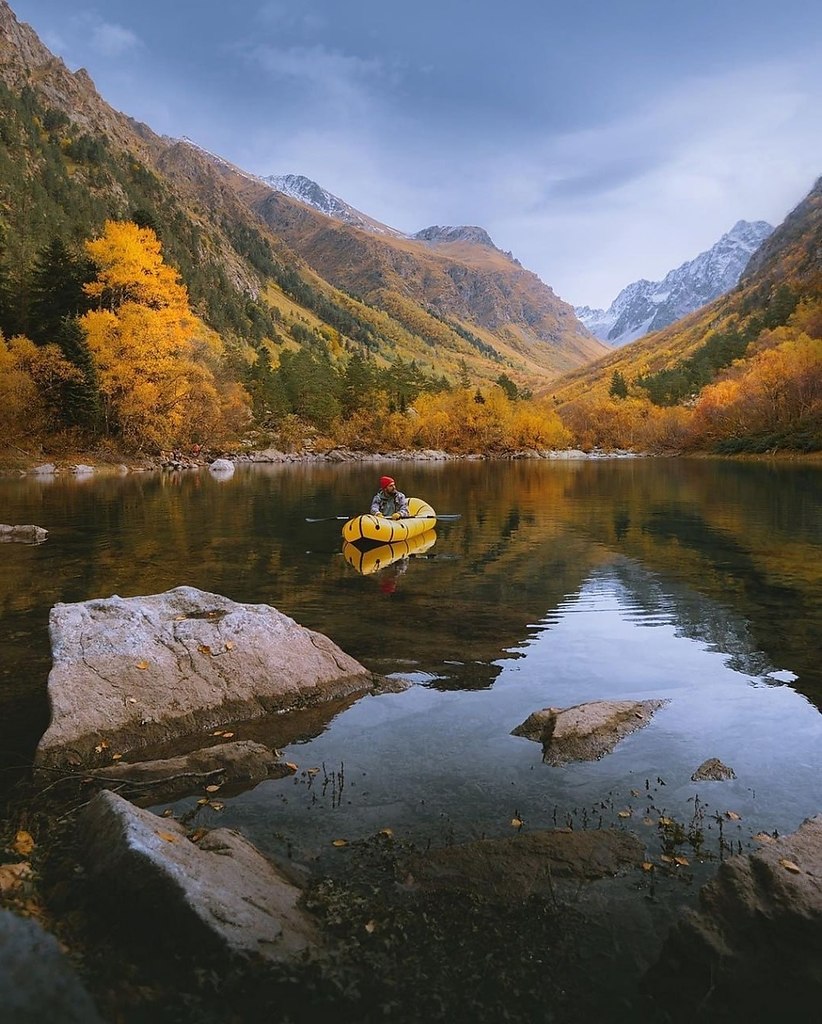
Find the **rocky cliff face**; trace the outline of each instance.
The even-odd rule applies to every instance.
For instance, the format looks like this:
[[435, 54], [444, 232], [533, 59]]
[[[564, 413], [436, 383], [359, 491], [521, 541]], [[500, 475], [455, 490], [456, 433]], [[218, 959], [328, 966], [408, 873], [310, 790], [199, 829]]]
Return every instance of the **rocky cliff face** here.
[[622, 290], [607, 310], [592, 309], [586, 306], [576, 308], [576, 315], [594, 335], [615, 348], [671, 324], [730, 290], [737, 284], [751, 257], [774, 229], [765, 221], [752, 222], [740, 221], [711, 248], [667, 274], [662, 281], [654, 282], [643, 279], [632, 283]]

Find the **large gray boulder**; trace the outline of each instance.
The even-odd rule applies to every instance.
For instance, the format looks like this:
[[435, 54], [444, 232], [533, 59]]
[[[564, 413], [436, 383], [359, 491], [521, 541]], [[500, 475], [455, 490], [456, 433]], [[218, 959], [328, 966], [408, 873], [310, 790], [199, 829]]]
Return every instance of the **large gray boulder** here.
[[32, 919], [25, 919], [5, 909], [0, 909], [0, 1019], [7, 1024], [42, 1024], [47, 1021], [63, 1024], [102, 1024], [102, 1020], [89, 996], [56, 939]]
[[543, 747], [543, 761], [553, 765], [560, 765], [574, 761], [596, 760], [612, 750], [621, 739], [648, 724], [656, 710], [668, 703], [664, 700], [622, 701], [606, 700], [589, 702], [562, 709], [551, 707], [536, 711], [512, 731], [512, 735], [521, 736], [541, 743]]
[[47, 539], [47, 529], [34, 525], [14, 525], [0, 524], [0, 542], [17, 542], [33, 544], [37, 544], [41, 543]]
[[804, 821], [796, 833], [777, 839], [761, 834], [762, 848], [751, 854], [732, 857], [720, 866], [717, 876], [700, 891], [700, 911], [687, 911], [668, 937], [657, 964], [648, 972], [647, 987], [670, 1009], [672, 1020], [819, 1020], [822, 1013], [822, 815]]
[[49, 624], [53, 661], [48, 683], [52, 720], [37, 749], [36, 763], [53, 765], [82, 762], [105, 741], [111, 751], [124, 752], [220, 725], [377, 688], [381, 681], [324, 635], [305, 628], [270, 606], [243, 604], [189, 587], [180, 587], [163, 594], [125, 599], [119, 597], [53, 606]]
[[299, 956], [317, 944], [314, 922], [297, 906], [301, 891], [285, 878], [252, 845], [231, 829], [219, 829], [206, 833], [196, 844], [187, 837], [185, 828], [173, 819], [159, 817], [135, 806], [112, 792], [99, 792], [84, 811], [80, 824], [81, 855], [102, 902], [116, 907], [121, 928], [132, 934], [146, 930], [153, 939], [181, 950], [185, 948], [279, 961]]

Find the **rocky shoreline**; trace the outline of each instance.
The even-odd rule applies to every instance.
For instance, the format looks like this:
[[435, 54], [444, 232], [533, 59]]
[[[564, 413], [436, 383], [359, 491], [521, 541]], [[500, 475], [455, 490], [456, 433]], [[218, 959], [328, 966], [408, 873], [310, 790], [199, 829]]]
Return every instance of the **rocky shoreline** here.
[[[653, 877], [654, 871], [677, 871], [688, 859], [675, 855], [677, 822], [658, 819], [672, 851], [655, 862], [620, 810], [616, 824], [531, 830], [514, 818], [514, 835], [420, 851], [401, 846], [385, 831], [348, 860], [345, 880], [309, 879], [305, 865], [275, 864], [235, 831], [199, 827], [194, 819], [201, 806], [220, 810], [220, 797], [296, 771], [276, 750], [236, 737], [230, 723], [359, 694], [400, 689], [404, 684], [375, 677], [323, 635], [306, 629], [268, 605], [239, 605], [221, 596], [182, 586], [162, 594], [55, 605], [50, 621], [53, 661], [48, 687], [52, 715], [36, 755], [34, 782], [57, 803], [51, 836], [28, 825], [44, 813], [34, 798], [3, 829], [9, 838], [0, 872], [0, 945], [0, 986], [13, 984], [8, 970], [29, 980], [17, 997], [21, 1019], [104, 1020], [126, 993], [105, 994], [102, 1017], [88, 1008], [101, 999], [100, 976], [86, 968], [76, 975], [48, 933], [71, 938], [53, 909], [39, 913], [47, 928], [25, 919], [49, 875], [52, 900], [87, 921], [100, 912], [113, 916], [123, 934], [142, 937], [140, 971], [160, 970], [152, 955], [174, 956], [191, 970], [214, 956], [216, 977], [239, 977], [270, 1006], [313, 971], [305, 1017], [339, 996], [339, 971], [356, 990], [390, 968], [375, 956], [370, 936], [405, 943], [409, 927], [450, 934], [472, 957], [482, 950], [479, 919], [493, 916], [492, 939], [502, 950], [517, 941], [529, 913], [550, 924], [545, 950], [533, 949], [544, 987], [558, 1002], [558, 1021], [585, 1019], [561, 1001], [565, 992], [583, 993], [564, 971], [584, 932], [602, 925], [577, 918], [590, 893], [610, 880]], [[793, 990], [779, 1005], [797, 1007], [818, 989], [816, 955], [822, 936], [822, 816], [806, 821], [792, 837], [759, 836], [761, 850], [728, 858], [703, 892], [700, 910], [675, 925], [635, 995], [648, 1020], [723, 1020], [728, 1008], [772, 1006], [781, 979], [790, 968]], [[554, 766], [600, 758], [663, 711], [666, 701], [600, 701], [533, 712], [513, 733], [542, 744], [544, 761]], [[147, 760], [143, 751], [176, 737], [187, 737], [196, 749], [177, 757]], [[144, 808], [185, 795], [199, 797], [191, 814], [154, 814]], [[733, 776], [732, 769], [711, 758], [693, 773], [717, 786]], [[207, 993], [183, 992], [196, 1007], [190, 1020], [206, 1020]], [[436, 949], [420, 956], [426, 984], [443, 957]], [[52, 899], [59, 889], [84, 891], [85, 910], [66, 895]], [[344, 918], [354, 929], [340, 947], [338, 930]], [[98, 955], [118, 958], [115, 942]], [[100, 943], [92, 926], [84, 942]], [[74, 810], [64, 810], [69, 791]]]

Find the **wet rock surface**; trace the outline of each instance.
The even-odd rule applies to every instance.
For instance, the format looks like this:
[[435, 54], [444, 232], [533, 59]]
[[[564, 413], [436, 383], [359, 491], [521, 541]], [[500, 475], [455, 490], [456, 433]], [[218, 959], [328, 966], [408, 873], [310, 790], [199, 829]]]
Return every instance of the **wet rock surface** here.
[[724, 781], [735, 779], [736, 775], [732, 768], [726, 765], [719, 758], [710, 758], [703, 762], [691, 776], [691, 781]]
[[822, 991], [822, 815], [804, 821], [796, 833], [777, 839], [762, 835], [763, 848], [749, 855], [733, 857], [721, 865], [716, 877], [700, 891], [700, 910], [687, 912], [669, 934], [660, 957], [646, 978], [646, 988], [670, 1009], [672, 1020], [819, 1020]]
[[37, 749], [36, 762], [51, 765], [81, 763], [104, 741], [120, 754], [227, 723], [378, 688], [381, 681], [324, 635], [305, 628], [271, 606], [239, 604], [220, 596], [184, 586], [163, 594], [125, 599], [119, 597], [53, 606], [49, 623], [53, 660], [48, 686], [52, 720]]
[[0, 524], [0, 542], [16, 542], [32, 544], [37, 544], [41, 543], [47, 539], [48, 531], [41, 527], [34, 525], [12, 525]]
[[610, 752], [622, 738], [649, 724], [653, 714], [668, 702], [663, 700], [627, 701], [606, 700], [589, 702], [565, 708], [550, 707], [535, 712], [512, 731], [512, 735], [521, 736], [541, 743], [543, 747], [543, 761], [553, 765], [561, 765], [569, 762], [595, 760]]
[[511, 838], [491, 839], [441, 848], [411, 859], [407, 867], [414, 885], [424, 889], [463, 889], [476, 890], [487, 896], [516, 898], [552, 892], [555, 882], [560, 879], [584, 880], [588, 881], [616, 875], [643, 862], [643, 844], [630, 833], [617, 830], [602, 829], [581, 830], [557, 829], [520, 834]]
[[269, 778], [281, 778], [293, 773], [293, 769], [282, 762], [277, 752], [259, 743], [246, 740], [215, 745], [173, 758], [143, 761], [132, 763], [119, 762], [89, 771], [88, 775], [103, 788], [117, 788], [118, 792], [142, 806], [176, 799], [203, 789], [206, 785], [227, 786], [234, 794]]

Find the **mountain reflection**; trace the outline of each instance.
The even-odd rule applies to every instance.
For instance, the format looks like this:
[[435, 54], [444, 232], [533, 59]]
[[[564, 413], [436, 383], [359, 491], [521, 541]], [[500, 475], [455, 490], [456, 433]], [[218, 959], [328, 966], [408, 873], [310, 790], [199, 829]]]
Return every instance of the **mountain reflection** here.
[[739, 670], [758, 677], [774, 668], [796, 673], [795, 688], [822, 705], [819, 640], [822, 635], [822, 472], [815, 466], [645, 459], [566, 462], [531, 461], [388, 464], [403, 491], [427, 499], [441, 513], [461, 513], [461, 520], [438, 525], [436, 545], [410, 560], [389, 594], [345, 562], [338, 522], [306, 524], [306, 517], [355, 514], [367, 504], [382, 466], [342, 465], [240, 466], [231, 480], [217, 485], [206, 472], [55, 480], [46, 487], [31, 478], [0, 482], [4, 522], [45, 526], [50, 538], [41, 546], [4, 545], [0, 593], [0, 623], [5, 641], [0, 651], [0, 746], [16, 759], [32, 750], [44, 725], [45, 685], [50, 663], [48, 611], [58, 602], [153, 593], [186, 583], [242, 602], [265, 602], [324, 634], [376, 672], [406, 674], [441, 689], [481, 689], [491, 686], [504, 664], [519, 657], [525, 644], [590, 587], [606, 583], [626, 616], [661, 617], [683, 633], [727, 655]]

